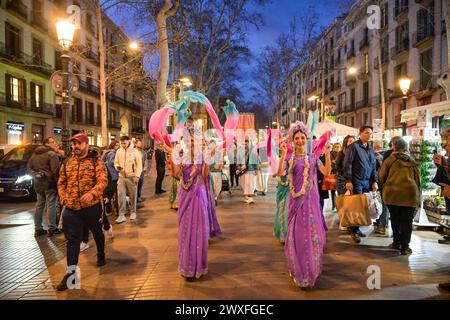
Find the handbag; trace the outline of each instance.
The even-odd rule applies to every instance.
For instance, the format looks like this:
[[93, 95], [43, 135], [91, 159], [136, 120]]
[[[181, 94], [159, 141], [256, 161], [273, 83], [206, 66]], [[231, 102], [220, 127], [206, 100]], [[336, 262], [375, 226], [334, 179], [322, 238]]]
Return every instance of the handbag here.
[[370, 193], [365, 193], [366, 197], [369, 215], [370, 215], [371, 219], [377, 219], [382, 213], [383, 208], [380, 194], [377, 192], [368, 192]]
[[361, 194], [347, 195], [347, 191], [346, 195], [336, 196], [336, 203], [341, 226], [344, 227], [370, 226], [372, 223], [368, 208], [367, 198], [367, 194]]
[[323, 178], [322, 186], [322, 190], [326, 191], [327, 190], [336, 190], [337, 180], [337, 175], [335, 174], [331, 174], [326, 176]]

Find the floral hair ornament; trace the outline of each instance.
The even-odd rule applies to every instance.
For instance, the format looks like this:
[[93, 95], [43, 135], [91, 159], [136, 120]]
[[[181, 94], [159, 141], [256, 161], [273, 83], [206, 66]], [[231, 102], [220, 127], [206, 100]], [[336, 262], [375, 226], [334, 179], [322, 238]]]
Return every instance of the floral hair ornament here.
[[293, 142], [295, 134], [299, 132], [303, 133], [306, 137], [308, 140], [310, 136], [310, 133], [306, 126], [305, 126], [303, 122], [299, 121], [296, 121], [290, 128], [288, 132], [288, 137], [289, 141]]

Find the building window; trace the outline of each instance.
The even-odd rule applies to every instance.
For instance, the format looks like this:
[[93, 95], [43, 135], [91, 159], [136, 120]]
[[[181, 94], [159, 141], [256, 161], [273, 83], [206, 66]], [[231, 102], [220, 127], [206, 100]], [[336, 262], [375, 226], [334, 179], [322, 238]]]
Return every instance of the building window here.
[[6, 82], [6, 99], [8, 105], [16, 105], [25, 106], [26, 100], [26, 80], [17, 78], [8, 74], [5, 74]]
[[363, 100], [364, 106], [368, 106], [369, 104], [369, 83], [368, 81], [363, 83]]
[[356, 99], [355, 88], [352, 88], [350, 93], [351, 99], [350, 97], [351, 110], [353, 111], [355, 108], [355, 101]]
[[83, 104], [81, 99], [77, 98], [75, 98], [76, 112], [76, 118], [77, 122], [82, 123], [83, 121]]
[[30, 85], [31, 106], [33, 108], [40, 108], [43, 106], [44, 98], [44, 93], [43, 86], [35, 84], [36, 83], [31, 82]]
[[366, 125], [369, 124], [369, 115], [368, 113], [364, 113], [363, 116], [363, 121], [362, 125]]
[[5, 37], [6, 51], [7, 55], [20, 58], [21, 44], [21, 33], [20, 29], [17, 28], [6, 22], [5, 23]]
[[381, 28], [383, 28], [387, 26], [388, 24], [388, 3], [386, 3], [382, 5], [381, 10]]
[[86, 101], [86, 123], [89, 124], [94, 124], [94, 104], [91, 102]]
[[346, 94], [345, 92], [341, 94], [340, 93], [338, 100], [338, 113], [340, 113], [344, 112], [344, 110], [346, 103]]
[[110, 116], [111, 118], [110, 119], [112, 124], [116, 123], [118, 119], [117, 116], [117, 110], [111, 109], [111, 116]]
[[45, 126], [40, 125], [32, 124], [32, 140], [34, 144], [41, 144], [43, 143], [44, 127]]
[[32, 44], [33, 54], [32, 60], [34, 65], [42, 65], [42, 57], [44, 56], [43, 53], [42, 43], [40, 40], [33, 38]]
[[431, 72], [432, 74], [432, 53], [433, 51], [434, 50], [430, 49], [420, 54], [420, 64], [421, 62], [420, 68], [421, 66], [420, 75], [420, 89], [423, 90], [430, 87], [432, 79]]
[[355, 127], [355, 118], [353, 115], [351, 118], [351, 127]]
[[369, 55], [370, 54], [366, 53], [364, 55], [364, 72], [365, 74], [369, 74]]

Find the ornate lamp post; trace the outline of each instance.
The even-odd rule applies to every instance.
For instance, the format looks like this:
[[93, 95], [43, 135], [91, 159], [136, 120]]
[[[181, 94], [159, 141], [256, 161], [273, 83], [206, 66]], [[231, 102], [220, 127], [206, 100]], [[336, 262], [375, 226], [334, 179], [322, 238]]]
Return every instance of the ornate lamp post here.
[[75, 29], [73, 24], [66, 20], [56, 22], [57, 35], [59, 43], [63, 49], [61, 54], [62, 70], [63, 79], [62, 98], [62, 147], [66, 155], [69, 153], [69, 139], [70, 135], [69, 118], [70, 98], [69, 81], [69, 65], [70, 57], [68, 53], [69, 49], [72, 44]]
[[[406, 110], [406, 108], [408, 96], [409, 88], [410, 90], [411, 79], [407, 77], [403, 77], [405, 78], [400, 79], [399, 84], [400, 84], [400, 88], [404, 96], [403, 97], [402, 110]], [[406, 135], [406, 123], [403, 123], [402, 126], [403, 135]]]

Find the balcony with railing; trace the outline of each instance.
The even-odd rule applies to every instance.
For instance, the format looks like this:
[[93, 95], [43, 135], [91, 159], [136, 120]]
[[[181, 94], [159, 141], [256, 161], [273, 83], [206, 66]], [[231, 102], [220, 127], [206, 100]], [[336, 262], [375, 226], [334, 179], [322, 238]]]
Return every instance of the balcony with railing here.
[[426, 24], [428, 25], [425, 25], [419, 29], [413, 35], [413, 46], [417, 46], [422, 43], [429, 39], [433, 38], [435, 34], [434, 26], [430, 24]]
[[6, 4], [6, 9], [8, 10], [12, 13], [26, 20], [28, 19], [28, 10], [27, 6], [23, 4], [21, 0], [8, 0]]
[[138, 126], [136, 127], [132, 127], [132, 131], [133, 133], [144, 134], [146, 132], [144, 128], [142, 126]]
[[437, 83], [437, 81], [438, 77], [436, 76], [422, 76], [420, 80], [415, 81], [412, 83], [410, 88], [412, 92], [429, 91], [433, 91], [438, 88]]
[[134, 103], [128, 101], [122, 98], [115, 95], [108, 95], [108, 99], [111, 101], [116, 102], [137, 111], [141, 111], [141, 107], [138, 105]]
[[98, 54], [96, 54], [90, 50], [86, 52], [85, 51], [84, 56], [87, 58], [85, 59], [92, 60], [90, 61], [98, 65], [99, 63], [99, 58]]
[[39, 73], [44, 75], [49, 76], [53, 73], [53, 67], [50, 65], [42, 61], [42, 59], [38, 59], [18, 50], [14, 50], [6, 47], [5, 43], [0, 42], [0, 57], [16, 63], [20, 67], [24, 68], [28, 70], [39, 72]]
[[55, 108], [53, 104], [44, 103], [40, 103], [39, 106], [33, 106], [29, 109], [33, 112], [50, 115], [54, 116], [54, 110]]
[[408, 0], [398, 0], [396, 5], [394, 8], [394, 19], [399, 19], [407, 15], [408, 11]]
[[93, 94], [97, 96], [100, 94], [99, 89], [99, 88], [93, 85], [92, 82], [87, 81], [79, 80], [79, 87], [82, 91], [84, 90], [85, 92]]
[[349, 103], [351, 104], [347, 104], [345, 107], [345, 112], [353, 112], [355, 109], [355, 104], [353, 103]]
[[397, 42], [397, 44], [393, 47], [391, 49], [391, 57], [393, 57], [393, 58], [398, 55], [409, 50], [409, 39], [408, 37], [404, 37], [404, 38]]
[[370, 106], [369, 102], [369, 98], [365, 99], [364, 99], [357, 102], [355, 106], [355, 109], [358, 110], [363, 108], [368, 107]]
[[31, 22], [32, 25], [39, 28], [43, 31], [47, 33], [48, 31], [48, 22], [42, 15], [35, 12], [33, 12]]

